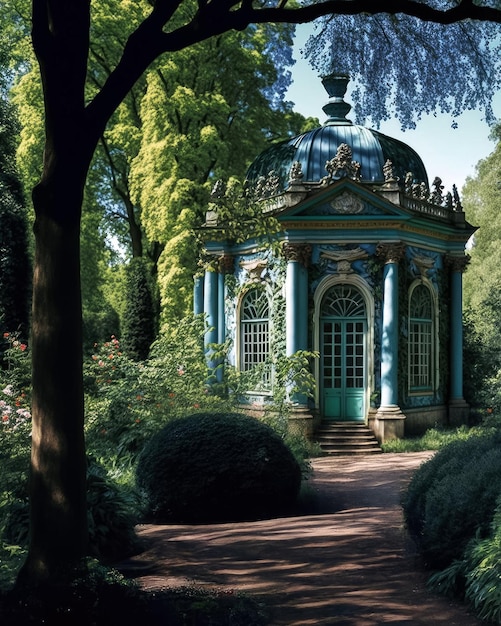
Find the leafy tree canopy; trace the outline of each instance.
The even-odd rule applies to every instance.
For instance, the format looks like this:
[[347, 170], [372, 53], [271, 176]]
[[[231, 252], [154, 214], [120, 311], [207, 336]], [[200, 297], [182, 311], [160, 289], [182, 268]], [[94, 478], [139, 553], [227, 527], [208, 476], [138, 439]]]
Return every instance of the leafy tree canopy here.
[[[15, 156], [19, 127], [14, 108], [6, 101], [6, 91], [9, 81], [8, 72], [0, 72], [0, 295], [0, 325], [1, 333], [19, 331], [26, 339], [28, 335], [29, 315], [29, 296], [31, 285], [31, 269], [29, 252], [25, 202], [21, 183], [16, 166]], [[0, 68], [6, 68], [9, 52], [0, 40]]]
[[463, 203], [468, 220], [479, 228], [474, 237], [473, 244], [470, 251], [471, 261], [464, 277], [464, 285], [465, 303], [471, 319], [484, 347], [492, 354], [498, 355], [501, 348], [499, 329], [501, 322], [501, 216], [499, 208], [501, 204], [501, 132], [498, 126], [495, 132], [498, 142], [494, 151], [477, 165], [475, 176], [468, 179], [463, 191]]
[[[445, 112], [455, 118], [464, 110], [478, 108], [484, 111], [486, 121], [491, 124], [495, 121], [491, 100], [501, 86], [501, 31], [498, 23], [490, 23], [468, 20], [447, 24], [425, 21], [414, 15], [377, 13], [373, 15], [332, 15], [321, 18], [305, 47], [305, 55], [313, 66], [322, 74], [335, 72], [348, 74], [358, 83], [351, 97], [355, 104], [354, 112], [358, 121], [365, 123], [367, 115], [375, 125], [394, 117], [398, 118], [403, 128], [415, 128], [423, 113]], [[441, 0], [433, 0], [425, 5], [438, 11], [465, 4]]]

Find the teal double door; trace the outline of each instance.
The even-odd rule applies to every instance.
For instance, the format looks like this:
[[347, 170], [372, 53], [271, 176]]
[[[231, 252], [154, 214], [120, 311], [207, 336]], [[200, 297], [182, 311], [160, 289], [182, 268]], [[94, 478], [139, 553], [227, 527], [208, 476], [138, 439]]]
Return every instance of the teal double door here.
[[337, 285], [328, 292], [323, 300], [320, 321], [320, 352], [321, 356], [320, 369], [322, 414], [324, 419], [339, 421], [361, 421], [365, 419], [366, 361], [366, 348], [367, 324], [365, 303], [360, 292], [350, 285]]

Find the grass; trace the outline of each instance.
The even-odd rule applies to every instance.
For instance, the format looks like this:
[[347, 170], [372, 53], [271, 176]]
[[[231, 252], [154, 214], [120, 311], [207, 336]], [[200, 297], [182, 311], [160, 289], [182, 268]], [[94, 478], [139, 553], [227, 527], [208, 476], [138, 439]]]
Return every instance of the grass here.
[[405, 453], [432, 450], [437, 450], [457, 440], [464, 440], [487, 430], [483, 427], [469, 427], [464, 425], [456, 428], [434, 428], [427, 430], [421, 437], [411, 437], [403, 439], [395, 439], [382, 444], [383, 452], [392, 453]]

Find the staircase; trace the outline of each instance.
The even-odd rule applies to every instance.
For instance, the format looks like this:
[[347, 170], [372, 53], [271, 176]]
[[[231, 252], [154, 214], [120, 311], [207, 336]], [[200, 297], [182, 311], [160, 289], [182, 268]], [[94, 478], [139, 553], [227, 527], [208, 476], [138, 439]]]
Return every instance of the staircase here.
[[322, 450], [325, 454], [332, 455], [353, 455], [376, 454], [382, 453], [380, 446], [372, 431], [362, 422], [342, 422], [326, 421], [321, 424], [319, 429], [315, 434], [315, 440], [319, 443]]

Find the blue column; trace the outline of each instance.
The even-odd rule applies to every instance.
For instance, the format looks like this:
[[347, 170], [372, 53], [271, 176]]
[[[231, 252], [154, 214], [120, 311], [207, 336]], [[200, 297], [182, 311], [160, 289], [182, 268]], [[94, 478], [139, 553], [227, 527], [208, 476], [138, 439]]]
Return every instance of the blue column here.
[[225, 318], [225, 277], [224, 273], [220, 272], [218, 274], [218, 320], [217, 324], [218, 334], [218, 343], [224, 343], [226, 337]]
[[[285, 292], [286, 302], [286, 355], [291, 356], [298, 351], [308, 349], [308, 272], [307, 268], [311, 253], [311, 247], [306, 244], [296, 244], [286, 243], [283, 249], [287, 262]], [[296, 394], [290, 399], [296, 404], [307, 405], [307, 398], [301, 394]]]
[[390, 262], [384, 266], [383, 318], [382, 326], [381, 367], [381, 406], [392, 406], [398, 404], [398, 263]]
[[[209, 344], [217, 343], [218, 339], [218, 273], [214, 271], [206, 270], [204, 282], [204, 311], [206, 319], [207, 330], [205, 334], [204, 343], [207, 352]], [[215, 367], [210, 358], [210, 354], [207, 354], [209, 369]]]
[[204, 278], [201, 276], [195, 276], [194, 279], [193, 305], [193, 312], [195, 316], [200, 314], [204, 312]]
[[468, 256], [456, 257], [458, 258], [450, 257], [449, 259], [451, 270], [451, 278], [450, 282], [451, 296], [450, 327], [450, 398], [451, 402], [463, 400], [463, 333], [462, 310], [462, 274], [469, 260]]
[[299, 350], [308, 350], [308, 273], [307, 266], [311, 252], [311, 246], [304, 244], [288, 244], [284, 245], [284, 253], [287, 259], [286, 282], [286, 355], [290, 356]]
[[381, 362], [381, 408], [392, 407], [398, 407], [398, 345], [399, 341], [398, 280], [398, 264], [405, 251], [403, 244], [383, 244], [378, 247], [378, 254], [385, 259], [385, 264], [383, 276], [383, 300]]

